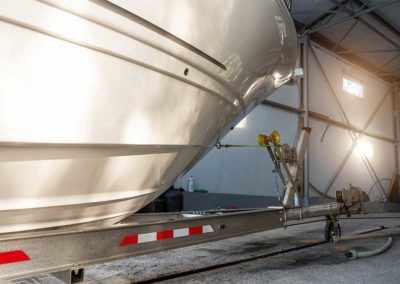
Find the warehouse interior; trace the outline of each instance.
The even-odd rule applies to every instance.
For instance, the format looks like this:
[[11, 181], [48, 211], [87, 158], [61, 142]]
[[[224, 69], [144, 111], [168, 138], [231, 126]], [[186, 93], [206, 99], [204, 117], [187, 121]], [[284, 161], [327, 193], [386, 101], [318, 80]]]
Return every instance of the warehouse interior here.
[[[301, 62], [305, 76], [295, 84], [283, 86], [253, 111], [222, 140], [225, 144], [254, 145], [258, 134], [278, 130], [286, 143], [293, 144], [299, 132], [299, 125], [304, 125], [304, 119], [312, 129], [308, 154], [308, 185], [304, 190], [311, 200], [318, 197], [333, 198], [336, 190], [351, 185], [363, 188], [373, 201], [387, 201], [392, 178], [398, 174], [398, 161], [399, 157], [397, 141], [398, 133], [398, 82], [400, 58], [398, 51], [399, 39], [399, 24], [396, 14], [398, 4], [381, 1], [292, 1], [292, 14], [299, 36], [302, 49]], [[264, 148], [241, 148], [239, 149], [214, 149], [178, 181], [174, 186], [186, 189], [189, 176], [195, 177], [196, 187], [220, 194], [237, 194], [272, 197], [265, 199], [266, 203], [277, 201], [278, 192], [282, 190], [281, 185], [276, 186], [273, 166]], [[352, 94], [344, 90], [344, 80], [350, 80], [362, 87], [362, 95]], [[220, 200], [225, 204], [230, 201]]]
[[[0, 4], [0, 38], [9, 43], [15, 37], [20, 49], [13, 49], [12, 43], [0, 49], [0, 60], [8, 70], [0, 81], [0, 107], [4, 112], [0, 141], [0, 149], [5, 158], [0, 160], [0, 217], [9, 221], [0, 222], [0, 283], [257, 283], [397, 283], [400, 276], [400, 150], [400, 0], [261, 0], [247, 1], [231, 0], [167, 0], [161, 4], [155, 0], [91, 0], [72, 3], [62, 0], [31, 0], [12, 2], [7, 0]], [[56, 84], [63, 85], [59, 98], [18, 94], [24, 88], [54, 95]], [[13, 119], [16, 108], [25, 111], [28, 140]], [[19, 200], [17, 187], [31, 183], [29, 179], [41, 181]], [[41, 107], [55, 118], [43, 137], [41, 125], [53, 119], [40, 117]], [[42, 190], [53, 205], [27, 198]], [[128, 191], [141, 185], [140, 199], [133, 200]], [[94, 113], [90, 118], [73, 114], [81, 112]], [[108, 188], [127, 188], [111, 195]], [[285, 78], [283, 66], [289, 66], [291, 74]], [[44, 77], [49, 87], [37, 87]], [[269, 50], [254, 56], [265, 45]], [[257, 23], [273, 23], [273, 27], [261, 26]], [[203, 97], [203, 91], [219, 103]], [[245, 95], [240, 93], [251, 79]], [[51, 193], [60, 185], [60, 195]], [[10, 104], [9, 94], [18, 98]], [[289, 46], [291, 36], [297, 47]], [[17, 100], [30, 97], [26, 104]], [[59, 124], [58, 115], [67, 121]], [[228, 20], [214, 23], [215, 18]], [[294, 60], [289, 54], [296, 49]], [[62, 109], [72, 106], [71, 113]], [[44, 52], [35, 54], [35, 47]], [[218, 37], [223, 43], [221, 52]]]

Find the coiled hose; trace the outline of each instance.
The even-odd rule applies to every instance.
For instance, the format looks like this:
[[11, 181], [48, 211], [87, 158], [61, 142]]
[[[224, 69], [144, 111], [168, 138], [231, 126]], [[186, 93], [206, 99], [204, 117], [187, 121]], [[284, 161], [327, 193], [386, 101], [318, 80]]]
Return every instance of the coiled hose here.
[[359, 252], [355, 250], [349, 250], [349, 251], [345, 253], [345, 255], [348, 259], [355, 260], [359, 258], [362, 258], [374, 256], [382, 253], [386, 251], [391, 247], [393, 243], [393, 239], [392, 237], [388, 237], [388, 239], [386, 243], [381, 247], [377, 249], [368, 251], [360, 252]]
[[374, 256], [382, 253], [386, 251], [392, 246], [393, 242], [393, 237], [397, 237], [400, 236], [400, 231], [393, 231], [389, 232], [376, 232], [364, 234], [356, 235], [345, 236], [337, 238], [337, 241], [348, 240], [364, 239], [371, 238], [377, 238], [386, 237], [388, 238], [385, 244], [381, 247], [377, 249], [363, 252], [360, 252], [353, 249], [345, 253], [345, 256], [350, 259], [353, 260], [360, 258], [362, 258]]

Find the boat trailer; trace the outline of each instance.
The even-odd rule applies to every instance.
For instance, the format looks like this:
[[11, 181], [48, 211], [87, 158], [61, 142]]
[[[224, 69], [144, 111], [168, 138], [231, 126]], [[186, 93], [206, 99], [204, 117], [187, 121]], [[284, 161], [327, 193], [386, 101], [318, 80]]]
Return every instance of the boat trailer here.
[[108, 262], [114, 260], [213, 241], [279, 228], [302, 223], [304, 219], [316, 217], [324, 217], [326, 224], [324, 234], [327, 241], [340, 234], [339, 216], [363, 212], [363, 193], [358, 189], [344, 190], [337, 192], [336, 202], [326, 204], [303, 207], [296, 206], [297, 178], [299, 166], [301, 166], [309, 135], [310, 129], [304, 128], [300, 135], [299, 142], [296, 148], [285, 145], [279, 145], [279, 135], [276, 131], [269, 135], [259, 135], [258, 140], [260, 147], [266, 147], [279, 174], [285, 186], [285, 192], [282, 206], [278, 207], [262, 209], [222, 210], [186, 213], [182, 212], [172, 213], [134, 214], [116, 224], [105, 227], [97, 227], [92, 224], [46, 229], [24, 232], [0, 234], [0, 281], [8, 282], [42, 274], [51, 274], [67, 283], [77, 283], [83, 281], [85, 266]]
[[0, 282], [8, 282], [42, 274], [51, 274], [67, 283], [77, 283], [83, 281], [84, 267], [90, 265], [108, 262], [114, 260], [213, 241], [272, 229], [281, 228], [311, 217], [326, 216], [327, 224], [324, 236], [329, 239], [340, 232], [338, 225], [338, 217], [342, 214], [348, 214], [349, 208], [345, 209], [342, 203], [334, 203], [289, 209], [281, 208], [255, 209], [228, 211], [211, 211], [194, 214], [181, 213], [135, 214], [117, 224], [104, 228], [78, 227], [62, 228], [0, 235]]

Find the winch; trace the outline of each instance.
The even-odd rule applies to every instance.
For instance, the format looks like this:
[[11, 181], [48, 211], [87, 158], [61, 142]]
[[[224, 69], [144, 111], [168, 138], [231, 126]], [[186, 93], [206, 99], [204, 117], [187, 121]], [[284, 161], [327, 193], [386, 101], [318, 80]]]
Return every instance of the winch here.
[[[262, 134], [258, 135], [257, 140], [259, 146], [266, 147], [274, 165], [274, 171], [277, 172], [282, 182], [285, 186], [285, 191], [283, 201], [283, 207], [288, 208], [295, 206], [299, 206], [298, 197], [298, 174], [304, 158], [304, 154], [306, 150], [311, 129], [304, 127], [301, 131], [297, 146], [298, 147], [292, 147], [287, 144], [280, 145], [280, 134], [276, 131], [274, 131], [269, 135]], [[286, 179], [284, 175], [283, 170], [287, 177]]]

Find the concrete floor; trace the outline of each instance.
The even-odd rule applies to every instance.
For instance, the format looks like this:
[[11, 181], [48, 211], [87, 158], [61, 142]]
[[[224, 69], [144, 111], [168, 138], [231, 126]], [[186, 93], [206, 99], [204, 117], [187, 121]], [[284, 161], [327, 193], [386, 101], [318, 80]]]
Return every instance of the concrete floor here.
[[[353, 261], [347, 260], [343, 253], [352, 248], [367, 250], [379, 247], [386, 241], [385, 239], [348, 241], [337, 244], [328, 243], [301, 250], [275, 256], [207, 272], [162, 282], [163, 283], [340, 283], [400, 283], [400, 238], [396, 238], [393, 247], [387, 252], [379, 256]], [[286, 230], [280, 229], [199, 245], [116, 261], [105, 264], [87, 267], [85, 271], [86, 279], [85, 283], [113, 283], [118, 284], [133, 283], [150, 279], [160, 275], [171, 274], [249, 257], [314, 242], [323, 239], [324, 222], [290, 227]], [[341, 220], [343, 235], [376, 228], [381, 225], [392, 226], [400, 226], [400, 219], [375, 219], [371, 220]], [[46, 276], [28, 279], [17, 283], [61, 283], [54, 278]]]

